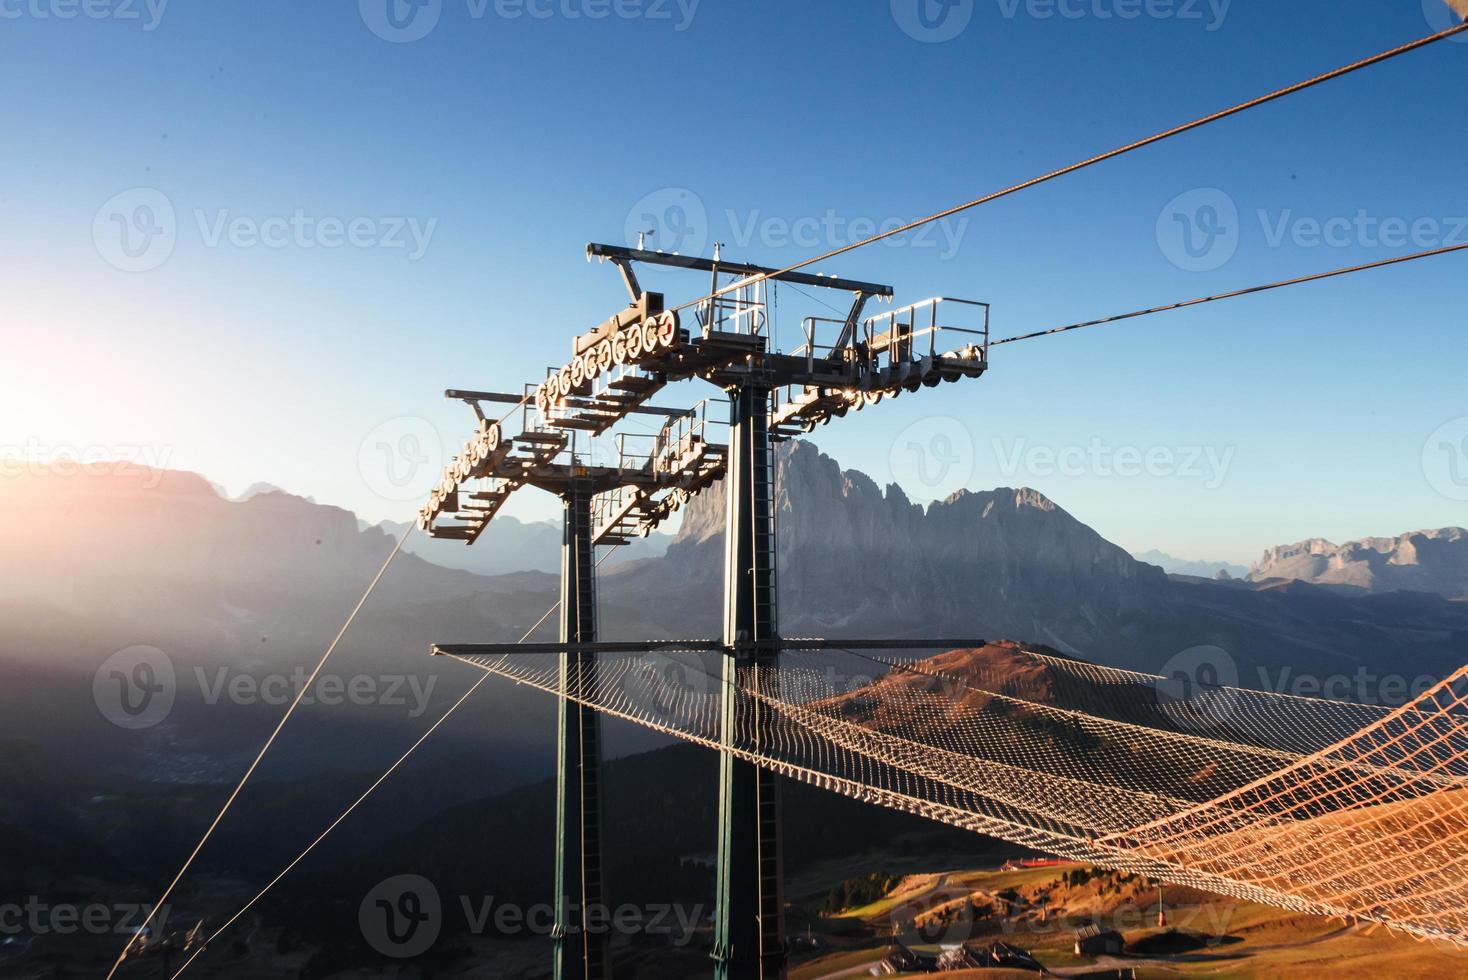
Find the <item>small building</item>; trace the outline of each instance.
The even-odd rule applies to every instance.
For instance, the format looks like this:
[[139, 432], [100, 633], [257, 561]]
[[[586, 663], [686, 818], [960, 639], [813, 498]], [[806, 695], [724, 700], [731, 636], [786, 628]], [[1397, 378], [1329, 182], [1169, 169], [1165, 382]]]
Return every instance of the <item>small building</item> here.
[[979, 948], [969, 947], [969, 954], [975, 962], [975, 966], [981, 968], [998, 968], [1039, 972], [1043, 972], [1044, 968], [1032, 955], [1029, 951], [1006, 942], [998, 941]]
[[963, 945], [944, 949], [938, 957], [935, 966], [936, 972], [955, 972], [978, 968], [981, 964], [975, 955]]
[[919, 972], [927, 972], [927, 967], [923, 960], [918, 954], [901, 942], [894, 942], [889, 950], [888, 954], [879, 966], [885, 975]]
[[1103, 930], [1099, 925], [1091, 924], [1076, 930], [1074, 951], [1077, 956], [1119, 955], [1125, 952], [1125, 944], [1121, 935], [1113, 930]]

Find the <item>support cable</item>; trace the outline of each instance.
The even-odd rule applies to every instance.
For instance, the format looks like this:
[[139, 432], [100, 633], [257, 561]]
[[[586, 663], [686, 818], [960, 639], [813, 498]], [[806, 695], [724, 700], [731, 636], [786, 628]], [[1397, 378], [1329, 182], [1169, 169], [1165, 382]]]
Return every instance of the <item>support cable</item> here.
[[[811, 266], [1009, 196], [1185, 133], [1189, 132], [1382, 63], [1468, 31], [1468, 20], [1461, 24], [1311, 78], [1084, 160], [916, 220], [870, 237], [829, 251], [785, 268], [737, 280], [702, 297], [670, 309], [674, 313], [712, 302], [732, 291], [805, 269]], [[532, 396], [527, 393], [500, 418], [501, 424], [531, 400]]]
[[[169, 979], [176, 980], [208, 947], [258, 903], [317, 847], [364, 802], [398, 769], [491, 677], [497, 675], [485, 671], [463, 695], [440, 716], [435, 722], [313, 841], [293, 859], [254, 896], [208, 937]], [[561, 604], [558, 599], [516, 643], [523, 644], [559, 609]], [[597, 560], [596, 567], [600, 566], [621, 545], [613, 545]]]
[[159, 899], [152, 907], [134, 935], [130, 937], [106, 975], [107, 980], [114, 976], [132, 947], [134, 937], [148, 927], [180, 882], [249, 781], [306, 694], [312, 687], [329, 659], [413, 531], [415, 526], [412, 522], [404, 531], [346, 620], [317, 663], [311, 674], [298, 690], [294, 698], [227, 799]]
[[[1238, 104], [1128, 144], [1011, 186], [903, 225], [824, 253], [787, 267], [736, 280], [729, 285], [674, 308], [670, 312], [679, 312], [711, 302], [735, 290], [799, 271], [867, 246], [945, 219], [1049, 182], [1154, 144], [1204, 127], [1247, 111], [1352, 74], [1462, 33], [1468, 30], [1468, 20], [1458, 25], [1352, 63]], [[529, 392], [499, 418], [502, 424], [532, 400]]]
[[1167, 312], [1324, 280], [1468, 250], [1468, 243], [1464, 243], [1295, 278], [1161, 306], [1019, 335], [991, 342], [990, 347], [1092, 327], [1110, 324], [1159, 313]]
[[1354, 73], [1468, 31], [1468, 22], [1461, 24], [1214, 113], [1065, 167], [916, 220], [857, 242], [842, 246], [785, 268], [744, 278], [701, 298], [674, 308], [676, 312], [711, 301], [733, 290], [792, 273], [881, 241], [916, 229], [1146, 147]]

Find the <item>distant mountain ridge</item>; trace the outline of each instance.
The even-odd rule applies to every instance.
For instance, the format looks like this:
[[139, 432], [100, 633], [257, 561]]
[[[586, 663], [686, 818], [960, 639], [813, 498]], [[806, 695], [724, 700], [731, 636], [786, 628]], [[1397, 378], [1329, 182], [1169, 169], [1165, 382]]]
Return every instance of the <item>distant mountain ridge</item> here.
[[[561, 557], [562, 529], [556, 521], [522, 521], [512, 516], [497, 516], [474, 547], [466, 547], [463, 542], [435, 539], [419, 534], [411, 535], [404, 544], [404, 550], [440, 566], [492, 576], [523, 572], [559, 573]], [[673, 539], [672, 534], [654, 533], [645, 538], [635, 538], [605, 557], [603, 568], [627, 561], [660, 557]], [[401, 536], [408, 524], [384, 521], [374, 526], [394, 539]], [[370, 526], [361, 521], [364, 530]]]
[[[273, 490], [233, 502], [194, 473], [150, 472], [125, 476], [100, 470], [0, 479], [0, 616], [0, 738], [21, 737], [79, 767], [71, 805], [94, 815], [71, 832], [52, 812], [20, 811], [14, 791], [0, 802], [0, 831], [65, 847], [55, 862], [86, 861], [82, 848], [120, 841], [115, 857], [136, 849], [116, 824], [146, 829], [144, 840], [172, 840], [153, 832], [159, 813], [194, 813], [185, 803], [239, 772], [280, 716], [281, 702], [206, 700], [199, 675], [259, 678], [314, 664], [394, 545], [392, 537], [346, 511]], [[1288, 676], [1436, 674], [1459, 668], [1468, 647], [1468, 605], [1425, 592], [1370, 592], [1274, 579], [1254, 585], [1176, 578], [1133, 558], [1042, 494], [1024, 487], [961, 493], [923, 507], [799, 441], [777, 453], [782, 631], [785, 635], [961, 637], [1043, 644], [1090, 661], [1160, 672], [1180, 653], [1202, 646], [1221, 648], [1247, 687]], [[280, 840], [308, 839], [362, 781], [350, 773], [377, 773], [479, 674], [461, 663], [427, 656], [430, 643], [514, 642], [558, 601], [557, 577], [536, 571], [489, 577], [440, 566], [411, 553], [398, 556], [327, 669], [332, 675], [375, 683], [397, 676], [437, 685], [421, 715], [385, 701], [302, 706], [260, 778], [273, 782], [270, 827], [293, 826]], [[385, 790], [384, 808], [407, 798], [484, 836], [487, 826], [504, 827], [501, 851], [524, 847], [524, 831], [551, 819], [544, 786], [487, 825], [483, 810], [445, 810], [553, 773], [555, 700], [494, 681]], [[683, 509], [684, 524], [663, 558], [607, 566], [599, 583], [599, 629], [603, 638], [717, 636], [721, 625], [723, 494], [714, 487]], [[179, 682], [173, 713], [152, 729], [118, 728], [100, 713], [93, 683], [107, 659], [135, 645], [155, 646], [169, 657]], [[660, 801], [659, 827], [692, 819], [698, 828], [646, 869], [659, 875], [712, 848], [709, 795], [658, 798], [632, 792], [623, 812], [636, 815]], [[641, 728], [607, 727], [608, 755], [625, 756], [658, 744]], [[1435, 568], [1437, 550], [1461, 547], [1459, 536], [1431, 535], [1410, 542], [1419, 566]], [[450, 866], [463, 852], [420, 835], [425, 867]], [[108, 793], [111, 772], [138, 779], [116, 802], [86, 803]], [[541, 849], [524, 887], [543, 887], [548, 849]], [[832, 655], [821, 666], [853, 675], [869, 669]], [[448, 756], [474, 762], [431, 772], [428, 762]], [[25, 874], [49, 876], [50, 857]], [[536, 639], [555, 637], [553, 615]], [[628, 832], [653, 833], [633, 817]], [[206, 772], [187, 780], [169, 769]], [[643, 868], [620, 871], [633, 884]], [[355, 929], [354, 906], [342, 926]], [[711, 780], [706, 758], [694, 763]]]
[[[863, 473], [846, 470], [811, 444], [797, 441], [782, 448], [778, 458], [776, 503], [780, 525], [779, 575], [786, 631], [897, 628], [916, 630], [942, 623], [954, 628], [982, 622], [997, 634], [1055, 643], [1045, 624], [1050, 621], [1094, 620], [1134, 606], [1167, 581], [1159, 570], [1137, 562], [1034, 489], [1004, 488], [983, 492], [963, 491], [925, 507], [911, 502], [895, 483], [883, 489]], [[685, 522], [664, 560], [643, 573], [717, 588], [722, 572], [723, 494], [714, 488], [685, 507]]]
[[[33, 474], [0, 481], [0, 530], [8, 559], [0, 564], [0, 609], [11, 627], [0, 640], [0, 735], [27, 731], [49, 748], [88, 753], [102, 765], [175, 765], [188, 780], [207, 768], [184, 762], [188, 756], [223, 764], [247, 747], [278, 708], [259, 699], [238, 706], [206, 703], [198, 672], [269, 676], [314, 663], [394, 545], [382, 528], [360, 528], [354, 514], [283, 492], [262, 492], [241, 503], [222, 497], [203, 477], [178, 471], [126, 476], [96, 470], [69, 476]], [[840, 465], [808, 442], [784, 445], [777, 456], [782, 633], [789, 636], [1011, 638], [1117, 666], [1158, 670], [1181, 652], [1205, 644], [1229, 651], [1244, 683], [1259, 684], [1262, 669], [1320, 674], [1372, 669], [1440, 674], [1460, 666], [1468, 641], [1468, 605], [1425, 593], [1374, 594], [1297, 582], [1231, 583], [1176, 578], [1135, 559], [1039, 492], [1024, 487], [961, 493], [925, 506]], [[426, 656], [431, 643], [514, 642], [558, 601], [556, 575], [532, 571], [490, 576], [440, 566], [411, 553], [398, 556], [349, 634], [331, 670], [376, 679], [402, 674], [426, 684], [437, 677], [434, 705], [473, 679], [463, 665]], [[721, 629], [723, 495], [716, 486], [683, 508], [684, 523], [663, 558], [606, 565], [598, 587], [603, 638], [716, 636]], [[122, 738], [91, 701], [92, 676], [110, 655], [135, 645], [158, 647], [172, 660], [180, 681], [178, 702], [165, 725]], [[414, 721], [403, 707], [349, 706], [303, 713], [300, 757], [365, 768], [376, 733]], [[551, 753], [537, 727], [550, 709], [493, 684], [480, 696], [491, 707], [454, 726], [445, 738], [517, 746], [506, 758], [536, 770]], [[553, 639], [557, 621], [550, 615], [536, 639]]]
[[[1468, 630], [1468, 606], [1433, 595], [1336, 594], [1304, 582], [1215, 583], [1194, 578], [1170, 578], [1161, 568], [1138, 561], [1035, 490], [1020, 488], [960, 492], [926, 507], [912, 503], [896, 484], [883, 489], [863, 473], [844, 469], [809, 442], [783, 444], [777, 456], [776, 504], [780, 523], [779, 577], [782, 634], [793, 636], [931, 636], [1018, 640], [1049, 645], [1073, 655], [1121, 666], [1153, 670], [1195, 646], [1217, 646], [1229, 652], [1245, 681], [1259, 684], [1259, 671], [1287, 664], [1297, 673], [1335, 673], [1365, 663], [1439, 673], [1461, 666]], [[723, 494], [715, 486], [684, 508], [684, 523], [664, 559], [605, 575], [605, 596], [660, 596], [659, 611], [679, 610], [699, 636], [718, 633], [722, 579]]]
[[1468, 599], [1468, 531], [1455, 527], [1409, 532], [1396, 537], [1373, 537], [1339, 544], [1317, 538], [1269, 549], [1253, 567], [1248, 577], [1255, 582], [1283, 579], [1303, 581], [1319, 585], [1346, 586], [1370, 593], [1401, 591], [1431, 592], [1452, 599]]
[[1181, 559], [1156, 549], [1152, 549], [1146, 552], [1134, 553], [1133, 557], [1140, 561], [1160, 567], [1169, 574], [1184, 575], [1210, 579], [1218, 577], [1220, 572], [1225, 572], [1230, 577], [1236, 579], [1246, 578], [1250, 571], [1250, 567], [1221, 561], [1214, 561]]

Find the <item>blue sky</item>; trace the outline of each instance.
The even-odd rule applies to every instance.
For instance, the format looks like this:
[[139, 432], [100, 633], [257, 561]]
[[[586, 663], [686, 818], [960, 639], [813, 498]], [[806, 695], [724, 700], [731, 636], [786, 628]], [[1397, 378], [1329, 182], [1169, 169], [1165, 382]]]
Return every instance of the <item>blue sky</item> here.
[[[934, 211], [1442, 27], [1437, 2], [964, 0], [924, 29], [915, 0], [448, 0], [386, 19], [386, 0], [303, 3], [283, 0], [0, 0], [0, 125], [9, 138], [0, 160], [0, 318], [12, 356], [0, 402], [0, 454], [13, 459], [80, 452], [135, 456], [204, 473], [235, 492], [260, 479], [378, 518], [407, 519], [437, 460], [469, 434], [467, 410], [441, 400], [444, 387], [511, 388], [564, 361], [571, 336], [609, 316], [625, 298], [614, 272], [583, 261], [587, 241], [623, 242], [652, 215], [661, 246], [688, 250], [721, 240], [729, 257], [778, 265], [846, 243], [866, 228]], [[963, 486], [1033, 485], [1122, 546], [1246, 562], [1268, 545], [1317, 535], [1341, 539], [1468, 522], [1468, 405], [1463, 384], [1462, 255], [1408, 267], [995, 350], [987, 378], [905, 397], [818, 431], [813, 440], [841, 461], [924, 500]], [[925, 239], [856, 252], [819, 271], [892, 283], [901, 303], [941, 294], [990, 301], [996, 337], [1468, 239], [1467, 132], [1460, 107], [1468, 44], [1448, 43], [956, 218]], [[778, 324], [786, 347], [802, 315], [826, 311], [785, 289]], [[650, 278], [672, 298], [692, 299], [699, 277]], [[551, 516], [553, 501], [526, 495], [520, 516]]]

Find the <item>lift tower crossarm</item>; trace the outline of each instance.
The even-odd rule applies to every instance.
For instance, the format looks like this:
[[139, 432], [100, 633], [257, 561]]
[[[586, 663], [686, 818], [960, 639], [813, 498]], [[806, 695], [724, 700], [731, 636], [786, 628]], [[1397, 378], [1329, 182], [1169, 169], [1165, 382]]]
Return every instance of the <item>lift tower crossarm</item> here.
[[[552, 642], [485, 644], [434, 644], [430, 655], [461, 658], [539, 655], [562, 653], [583, 654], [591, 653], [706, 652], [727, 650], [729, 646], [721, 639], [691, 639], [607, 641], [588, 643], [560, 643]], [[784, 652], [803, 652], [839, 650], [959, 650], [983, 647], [989, 642], [984, 639], [924, 639], [902, 638], [883, 639], [801, 638], [781, 638], [778, 647]]]
[[602, 258], [619, 264], [630, 261], [706, 272], [746, 276], [768, 276], [771, 280], [858, 293], [888, 299], [894, 297], [894, 287], [887, 285], [801, 272], [778, 274], [778, 270], [750, 264], [616, 246], [593, 243], [587, 246], [587, 258]]
[[[519, 405], [524, 403], [526, 397], [509, 393], [468, 390], [449, 389], [443, 394], [446, 399], [463, 401], [470, 404], [484, 402]], [[651, 415], [663, 417], [685, 417], [691, 413], [692, 409], [673, 408], [654, 406], [637, 405], [626, 407], [623, 411], [627, 414]], [[564, 403], [568, 408], [587, 407], [590, 403], [588, 399], [580, 398], [567, 398]]]

